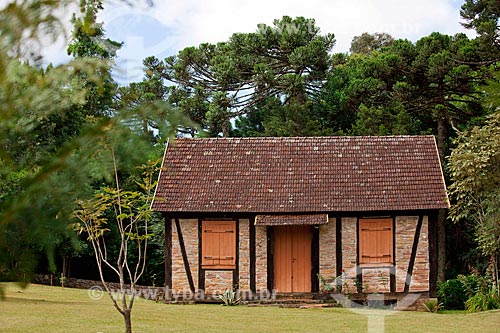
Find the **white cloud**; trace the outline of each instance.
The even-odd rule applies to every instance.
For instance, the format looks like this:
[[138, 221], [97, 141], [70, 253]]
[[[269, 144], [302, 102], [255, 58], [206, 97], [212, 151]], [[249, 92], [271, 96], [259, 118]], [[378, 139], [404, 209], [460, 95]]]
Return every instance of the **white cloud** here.
[[323, 33], [334, 33], [338, 43], [334, 51], [341, 52], [348, 51], [352, 38], [364, 32], [387, 32], [398, 38], [407, 38], [414, 41], [435, 31], [451, 34], [464, 30], [459, 23], [459, 8], [462, 2], [455, 0], [421, 0], [417, 1], [403, 0], [318, 0], [300, 1], [296, 0], [280, 1], [258, 0], [249, 1], [217, 0], [209, 0], [201, 2], [194, 0], [186, 0], [177, 5], [171, 1], [157, 1], [154, 13], [159, 20], [173, 24], [182, 32], [183, 46], [196, 45], [202, 42], [211, 42], [224, 41], [234, 32], [251, 32], [255, 30], [258, 23], [272, 24], [273, 19], [280, 18], [284, 15], [314, 18]]
[[[154, 55], [161, 58], [175, 54], [182, 48], [206, 42], [213, 43], [226, 40], [235, 32], [255, 32], [259, 23], [272, 24], [273, 19], [280, 19], [284, 14], [292, 17], [301, 16], [315, 19], [322, 32], [335, 34], [337, 42], [332, 52], [347, 52], [353, 37], [365, 32], [386, 32], [397, 38], [405, 38], [414, 41], [436, 30], [447, 35], [465, 31], [460, 24], [459, 8], [464, 1], [458, 0], [303, 0], [272, 1], [268, 0], [203, 0], [154, 0], [154, 7], [145, 7], [145, 1], [138, 1], [138, 5], [131, 7], [118, 0], [109, 0], [100, 16], [111, 39], [124, 41], [125, 45], [119, 53], [121, 82], [141, 79], [141, 62], [147, 56]], [[58, 59], [61, 54], [61, 48], [57, 51], [47, 50], [46, 55], [50, 58]], [[468, 35], [472, 37], [474, 33], [469, 31]]]

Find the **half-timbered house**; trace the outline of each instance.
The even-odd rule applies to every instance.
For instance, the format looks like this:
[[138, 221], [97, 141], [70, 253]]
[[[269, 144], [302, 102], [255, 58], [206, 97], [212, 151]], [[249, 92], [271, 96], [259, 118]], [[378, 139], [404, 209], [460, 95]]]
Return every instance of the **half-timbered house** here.
[[444, 180], [434, 136], [383, 136], [377, 137], [225, 138], [195, 139], [178, 139], [167, 144], [152, 209], [163, 213], [165, 220], [165, 284], [174, 291], [206, 292], [222, 292], [228, 288], [254, 292], [269, 290], [285, 293], [321, 291], [320, 276], [327, 280], [339, 276], [344, 292], [405, 294], [411, 291], [435, 295], [437, 270], [437, 221], [438, 211], [449, 207]]

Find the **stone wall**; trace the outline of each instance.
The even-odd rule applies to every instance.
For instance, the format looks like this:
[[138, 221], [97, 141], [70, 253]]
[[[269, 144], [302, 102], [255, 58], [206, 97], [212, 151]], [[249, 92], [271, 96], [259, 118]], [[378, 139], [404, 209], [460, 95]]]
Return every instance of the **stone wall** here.
[[[418, 220], [418, 216], [397, 216], [395, 224], [395, 251], [396, 273], [396, 291], [401, 293], [404, 289], [405, 281], [412, 250], [416, 227]], [[343, 282], [349, 292], [356, 292], [355, 282], [356, 272], [356, 253], [357, 245], [356, 218], [342, 218], [342, 249], [343, 253], [342, 268], [345, 270]], [[418, 244], [414, 267], [409, 291], [414, 292], [429, 291], [429, 267], [428, 244], [428, 217], [424, 216]], [[364, 292], [390, 292], [390, 272], [388, 268], [362, 269], [362, 287]]]
[[[195, 290], [198, 288], [198, 251], [199, 247], [198, 240], [198, 219], [180, 219], [180, 226], [191, 272], [194, 284]], [[190, 289], [188, 279], [183, 260], [177, 230], [174, 222], [172, 225], [172, 289], [177, 291], [188, 290]]]
[[[396, 244], [395, 242], [396, 251], [395, 255], [397, 264], [396, 277], [396, 291], [401, 293], [404, 289], [406, 276], [410, 259], [417, 224], [418, 220], [418, 216], [398, 216], [396, 219]], [[417, 249], [417, 253], [413, 270], [412, 278], [409, 291], [429, 291], [429, 267], [428, 244], [428, 217], [424, 216]]]
[[342, 237], [342, 258], [343, 280], [343, 287], [344, 292], [354, 293], [357, 291], [356, 286], [356, 276], [357, 254], [357, 218], [353, 217], [343, 217], [341, 221]]
[[[198, 241], [198, 219], [183, 219], [179, 221], [194, 284], [196, 291], [198, 288], [198, 270], [199, 266], [198, 257], [199, 246]], [[250, 290], [250, 254], [249, 225], [250, 221], [242, 218], [239, 222], [239, 246], [238, 250], [239, 264], [239, 288], [243, 290]], [[175, 291], [189, 290], [189, 284], [185, 268], [179, 243], [178, 234], [174, 223], [172, 223], [172, 289]], [[207, 270], [205, 273], [205, 293], [209, 294], [215, 291], [224, 291], [233, 287], [233, 271], [213, 271]], [[266, 258], [263, 262], [258, 260], [256, 265], [257, 271], [257, 290], [263, 285], [264, 291], [267, 286], [267, 272], [266, 268], [267, 260], [267, 253], [266, 249], [267, 243], [266, 232], [258, 234], [257, 229], [263, 228], [256, 228], [257, 240], [257, 258], [259, 258], [259, 253]]]
[[256, 291], [267, 291], [267, 227], [262, 227], [258, 226], [255, 228], [256, 240]]
[[239, 286], [240, 290], [250, 290], [250, 260], [249, 221], [248, 219], [240, 219], [239, 226]]
[[390, 268], [382, 267], [378, 268], [362, 269], [363, 292], [370, 293], [381, 293], [390, 292]]
[[216, 270], [206, 270], [205, 273], [205, 295], [218, 295], [224, 293], [227, 289], [233, 290], [233, 284], [232, 286], [233, 276], [233, 271], [231, 270], [220, 271]]
[[[401, 293], [404, 289], [405, 279], [411, 254], [418, 216], [397, 216], [395, 224], [396, 291]], [[342, 239], [342, 254], [343, 284], [344, 290], [353, 293], [357, 292], [356, 283], [357, 247], [357, 217], [343, 217], [341, 221]], [[319, 273], [325, 278], [334, 278], [336, 274], [336, 218], [330, 218], [328, 224], [320, 226], [319, 235]], [[422, 226], [413, 273], [410, 291], [428, 291], [429, 268], [428, 247], [428, 219], [426, 215], [423, 220]], [[248, 291], [250, 287], [250, 264], [249, 219], [240, 219], [239, 224], [239, 286], [242, 291]], [[194, 284], [196, 290], [198, 286], [198, 220], [180, 220], [181, 226]], [[256, 291], [267, 291], [267, 228], [258, 226], [255, 229], [256, 241]], [[172, 274], [173, 290], [189, 290], [189, 285], [183, 262], [179, 244], [177, 231], [173, 222]], [[390, 271], [386, 268], [378, 269], [363, 269], [363, 291], [368, 292], [390, 292]], [[215, 289], [222, 291], [232, 286], [232, 271], [207, 271], [205, 278], [205, 292]]]
[[327, 279], [331, 279], [336, 277], [336, 218], [330, 218], [329, 223], [324, 225], [320, 225], [319, 230], [319, 273], [322, 277]]
[[[106, 290], [101, 281], [90, 280], [74, 278], [66, 278], [64, 282], [64, 287], [69, 288], [85, 289], [89, 291], [89, 297], [96, 298], [103, 296], [98, 292], [101, 290], [105, 291]], [[152, 300], [161, 301], [165, 301], [165, 287], [159, 287], [136, 285], [135, 290], [135, 294], [136, 296]], [[62, 286], [58, 276], [47, 274], [38, 274], [33, 277], [32, 282], [38, 284], [54, 286]], [[111, 292], [115, 293], [119, 292], [120, 288], [119, 283], [108, 282], [107, 285]], [[131, 293], [129, 286], [124, 285], [125, 293]]]

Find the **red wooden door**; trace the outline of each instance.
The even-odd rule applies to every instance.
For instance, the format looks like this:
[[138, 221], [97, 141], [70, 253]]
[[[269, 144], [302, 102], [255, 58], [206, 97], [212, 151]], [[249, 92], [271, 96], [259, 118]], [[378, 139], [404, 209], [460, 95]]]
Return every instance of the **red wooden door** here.
[[310, 226], [283, 226], [274, 228], [274, 287], [279, 292], [311, 292], [311, 248], [312, 234]]

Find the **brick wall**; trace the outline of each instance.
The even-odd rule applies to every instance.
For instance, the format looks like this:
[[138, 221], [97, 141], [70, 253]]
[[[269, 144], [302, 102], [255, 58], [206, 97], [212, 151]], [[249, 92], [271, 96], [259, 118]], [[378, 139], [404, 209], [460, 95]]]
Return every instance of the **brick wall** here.
[[[161, 301], [165, 301], [165, 287], [159, 287], [147, 286], [135, 285], [135, 294], [136, 296], [152, 300]], [[67, 288], [72, 288], [92, 290], [100, 290], [94, 288], [101, 288], [104, 292], [106, 289], [101, 281], [90, 280], [75, 278], [66, 278], [63, 286]], [[33, 277], [32, 282], [33, 283], [54, 286], [62, 286], [58, 276], [47, 274], [38, 274]], [[112, 293], [119, 293], [121, 290], [119, 283], [107, 282], [106, 284]], [[132, 293], [128, 284], [124, 284], [124, 292], [128, 294]], [[99, 293], [97, 292], [94, 297], [99, 297]], [[89, 297], [92, 297], [92, 293], [89, 293]]]

